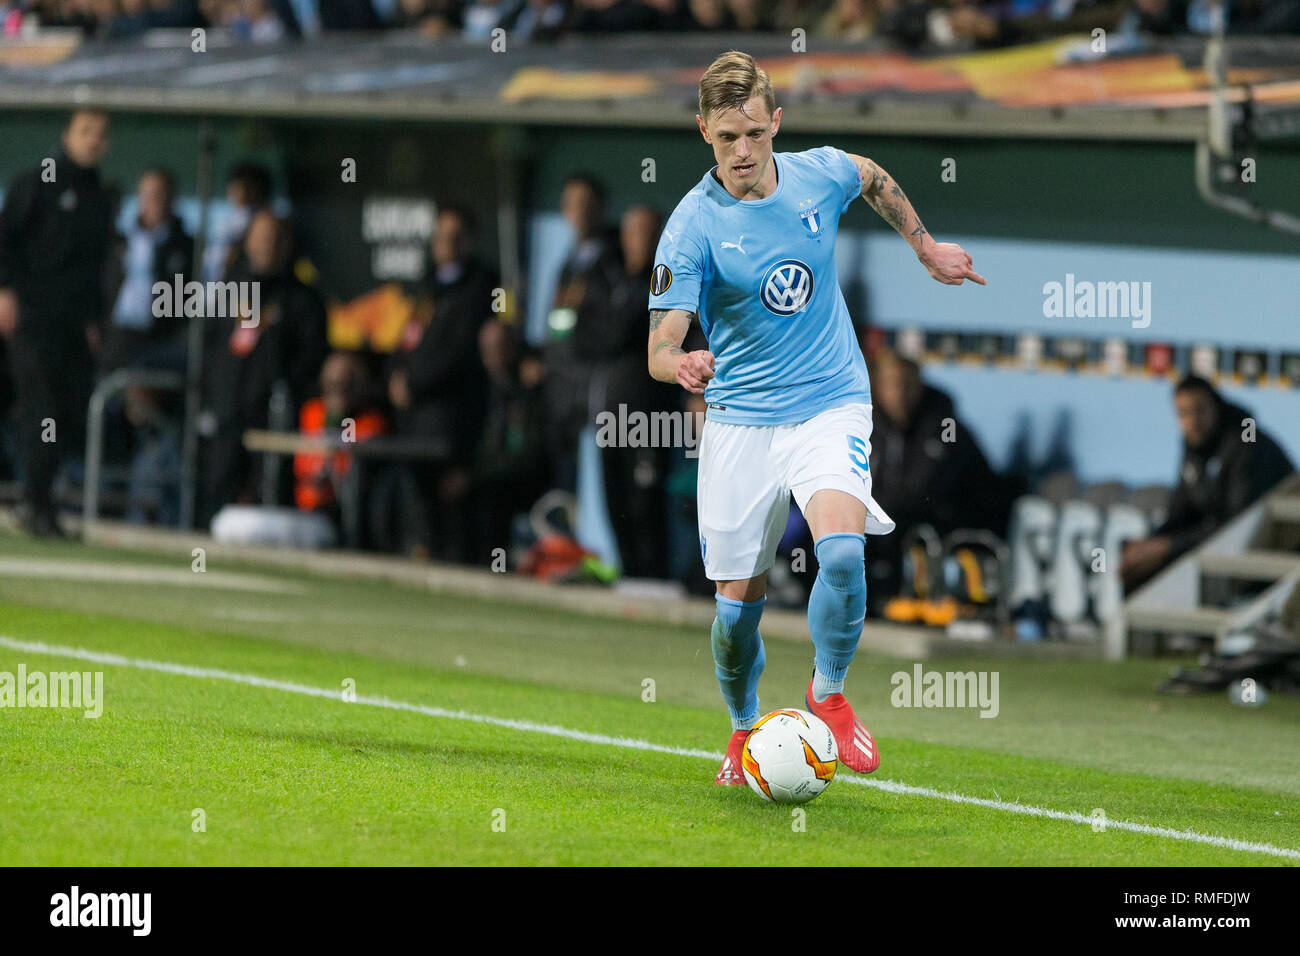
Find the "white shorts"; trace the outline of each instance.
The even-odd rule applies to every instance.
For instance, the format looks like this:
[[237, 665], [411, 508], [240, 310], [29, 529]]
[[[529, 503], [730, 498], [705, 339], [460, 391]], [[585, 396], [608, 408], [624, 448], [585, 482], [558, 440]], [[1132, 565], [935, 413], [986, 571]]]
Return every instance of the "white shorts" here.
[[871, 430], [871, 405], [860, 403], [832, 408], [802, 423], [771, 426], [736, 425], [705, 420], [699, 447], [698, 514], [701, 551], [707, 577], [712, 581], [749, 579], [770, 569], [788, 520], [790, 495], [803, 510], [815, 492], [828, 489], [844, 491], [863, 502], [867, 509], [865, 534], [889, 534], [896, 525], [871, 495], [872, 478], [868, 468]]

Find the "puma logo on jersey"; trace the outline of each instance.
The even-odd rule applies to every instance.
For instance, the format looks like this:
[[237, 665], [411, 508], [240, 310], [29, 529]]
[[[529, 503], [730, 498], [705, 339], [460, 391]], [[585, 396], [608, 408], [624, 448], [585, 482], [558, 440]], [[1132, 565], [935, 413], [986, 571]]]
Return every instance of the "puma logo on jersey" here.
[[743, 243], [743, 233], [735, 244], [724, 240], [721, 244], [721, 248], [724, 249], [733, 248], [739, 250], [743, 255], [747, 255], [741, 244]]

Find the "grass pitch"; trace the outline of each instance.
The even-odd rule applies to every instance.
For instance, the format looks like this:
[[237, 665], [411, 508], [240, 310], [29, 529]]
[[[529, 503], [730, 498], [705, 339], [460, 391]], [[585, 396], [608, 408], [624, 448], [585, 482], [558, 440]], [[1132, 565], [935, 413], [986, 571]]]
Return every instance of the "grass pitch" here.
[[[846, 770], [802, 815], [760, 801], [746, 788], [715, 788], [710, 778], [730, 729], [718, 696], [705, 632], [444, 596], [382, 583], [345, 581], [232, 564], [191, 574], [188, 557], [164, 558], [0, 536], [0, 672], [103, 671], [105, 711], [97, 720], [55, 707], [0, 710], [0, 863], [18, 865], [517, 864], [890, 865], [894, 864], [1293, 865], [1300, 861], [1300, 762], [1295, 737], [1300, 701], [1275, 697], [1257, 711], [1231, 707], [1223, 694], [1182, 700], [1154, 694], [1171, 663], [974, 658], [924, 661], [926, 670], [999, 672], [999, 716], [980, 719], [977, 710], [893, 708], [890, 678], [915, 662], [861, 653], [845, 689], [881, 745], [882, 769], [863, 779]], [[812, 656], [808, 644], [771, 638], [761, 709], [801, 705]], [[1091, 825], [1097, 807], [1105, 813], [1105, 829]], [[1227, 846], [1204, 842], [1205, 836], [1243, 842]]]

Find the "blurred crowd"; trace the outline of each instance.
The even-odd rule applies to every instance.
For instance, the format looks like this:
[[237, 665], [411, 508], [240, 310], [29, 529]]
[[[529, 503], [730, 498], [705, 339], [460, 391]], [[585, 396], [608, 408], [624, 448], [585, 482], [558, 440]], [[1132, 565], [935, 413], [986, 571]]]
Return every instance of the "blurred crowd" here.
[[[266, 43], [336, 31], [411, 29], [433, 37], [459, 34], [469, 38], [486, 38], [498, 27], [517, 40], [548, 41], [563, 35], [670, 31], [789, 32], [799, 27], [814, 37], [856, 41], [878, 38], [912, 49], [959, 49], [988, 48], [1100, 28], [1124, 33], [1205, 34], [1213, 30], [1213, 8], [1208, 0], [2, 0], [4, 32], [16, 33], [27, 18], [43, 26], [75, 27], [99, 39], [132, 37], [154, 28], [218, 27], [247, 42]], [[1300, 0], [1228, 0], [1229, 30], [1259, 34], [1300, 33]]]
[[[20, 522], [34, 535], [61, 535], [56, 479], [83, 455], [91, 388], [119, 370], [183, 373], [188, 366], [191, 315], [205, 315], [196, 518], [202, 529], [232, 505], [271, 505], [338, 526], [352, 522], [351, 547], [484, 566], [508, 555], [512, 564], [571, 566], [584, 556], [573, 540], [572, 509], [585, 475], [602, 475], [604, 503], [624, 577], [679, 580], [692, 590], [710, 594], [696, 546], [694, 430], [682, 426], [673, 442], [617, 429], [611, 442], [599, 438], [602, 415], [625, 422], [667, 413], [683, 422], [704, 412], [703, 398], [651, 379], [646, 368], [647, 296], [663, 211], [639, 204], [612, 218], [601, 181], [592, 174], [571, 174], [556, 197], [573, 242], [555, 278], [545, 331], [528, 342], [512, 309], [503, 309], [499, 276], [478, 251], [476, 218], [469, 208], [439, 201], [423, 279], [409, 284], [410, 315], [393, 351], [333, 349], [325, 300], [299, 248], [293, 221], [276, 213], [272, 171], [246, 162], [228, 171], [222, 228], [196, 263], [194, 241], [175, 212], [176, 182], [162, 165], [140, 171], [131, 220], [120, 224], [119, 198], [97, 173], [109, 141], [109, 116], [85, 109], [70, 118], [51, 178], [37, 165], [10, 182], [0, 213], [0, 475], [21, 482]], [[871, 543], [873, 610], [901, 590], [907, 532], [922, 525], [942, 536], [961, 527], [1006, 536], [1013, 501], [1027, 489], [1024, 479], [997, 473], [943, 391], [926, 382], [917, 362], [883, 348], [869, 355], [874, 404], [871, 461], [874, 497], [897, 522], [898, 532]], [[1168, 522], [1125, 550], [1124, 577], [1140, 582], [1203, 540], [1293, 468], [1282, 449], [1264, 433], [1244, 444], [1236, 429], [1247, 410], [1227, 404], [1205, 380], [1189, 378], [1172, 395], [1183, 440], [1183, 459]], [[114, 394], [105, 413], [106, 459], [127, 475], [123, 501], [105, 510], [138, 522], [176, 524], [179, 518], [183, 403], [177, 391], [136, 383]], [[215, 310], [211, 298], [195, 312], [156, 291], [193, 278], [258, 292], [253, 306], [241, 294]], [[291, 458], [249, 451], [248, 430], [331, 439], [331, 447], [293, 447]], [[787, 557], [812, 551], [809, 530], [795, 508], [780, 549]], [[539, 521], [538, 501], [569, 502], [569, 522]], [[697, 324], [683, 346], [688, 350], [708, 347]]]

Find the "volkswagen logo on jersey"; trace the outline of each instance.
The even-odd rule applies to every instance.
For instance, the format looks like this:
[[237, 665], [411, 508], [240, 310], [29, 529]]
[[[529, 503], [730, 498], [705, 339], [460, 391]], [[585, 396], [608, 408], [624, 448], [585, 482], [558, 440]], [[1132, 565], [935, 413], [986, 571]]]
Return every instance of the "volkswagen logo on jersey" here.
[[813, 277], [811, 269], [804, 262], [794, 259], [782, 259], [768, 269], [761, 282], [760, 297], [763, 304], [770, 312], [782, 316], [794, 315], [804, 309], [810, 301], [813, 293]]

